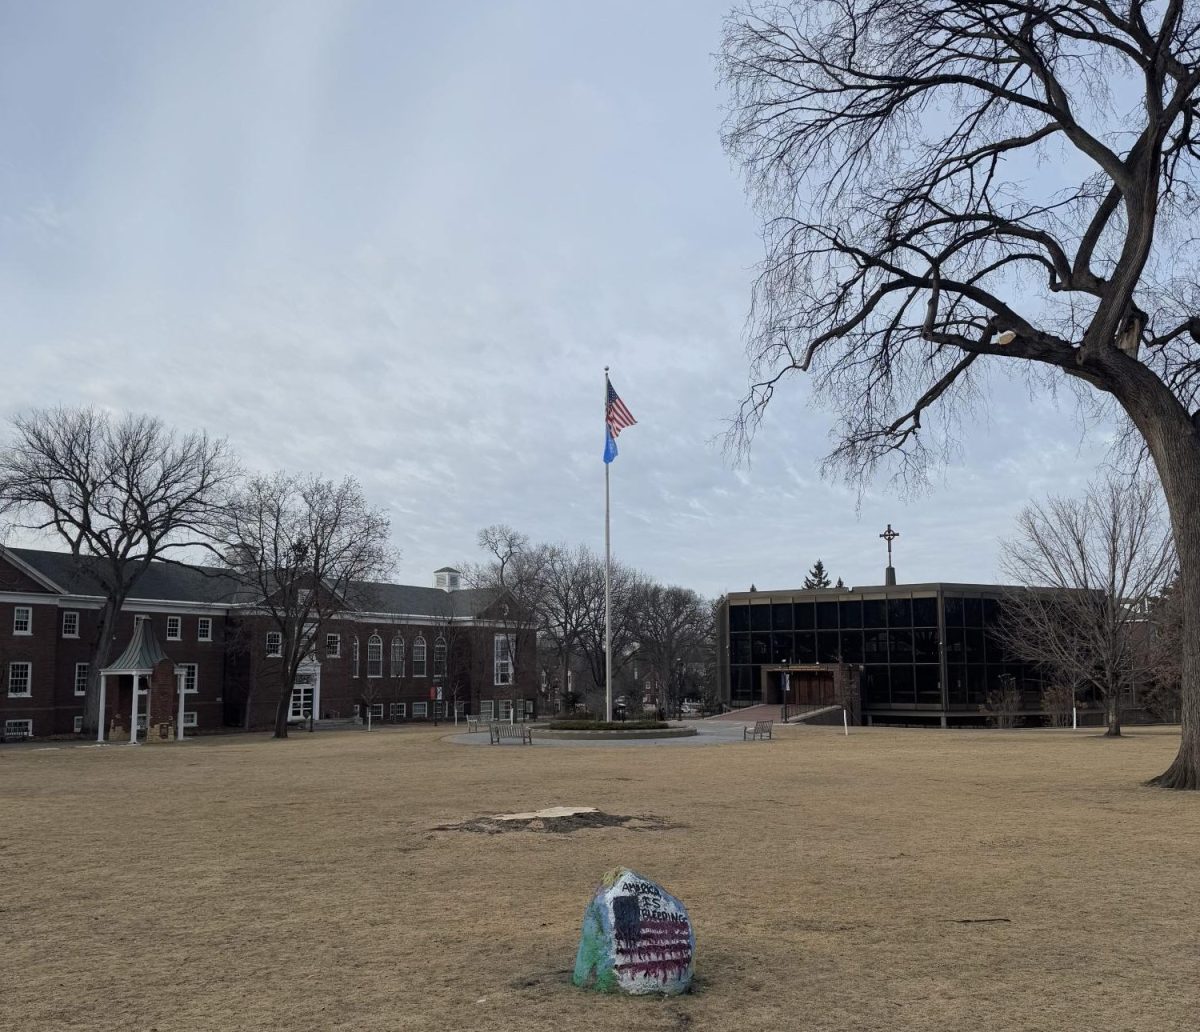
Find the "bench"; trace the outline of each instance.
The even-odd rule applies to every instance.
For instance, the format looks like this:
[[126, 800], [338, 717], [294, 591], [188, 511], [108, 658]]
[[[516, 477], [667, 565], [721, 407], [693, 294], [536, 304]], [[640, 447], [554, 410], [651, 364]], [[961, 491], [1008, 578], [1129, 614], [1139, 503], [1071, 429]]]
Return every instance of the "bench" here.
[[744, 730], [744, 740], [767, 739], [772, 739], [772, 732], [773, 720], [760, 720], [755, 723], [753, 728], [747, 727]]
[[468, 716], [466, 720], [467, 728], [468, 733], [475, 733], [484, 729], [486, 725], [486, 721], [482, 721], [479, 717]]
[[489, 727], [491, 744], [498, 744], [505, 739], [517, 740], [524, 744], [532, 744], [531, 732], [528, 726], [524, 724], [512, 724], [492, 723]]

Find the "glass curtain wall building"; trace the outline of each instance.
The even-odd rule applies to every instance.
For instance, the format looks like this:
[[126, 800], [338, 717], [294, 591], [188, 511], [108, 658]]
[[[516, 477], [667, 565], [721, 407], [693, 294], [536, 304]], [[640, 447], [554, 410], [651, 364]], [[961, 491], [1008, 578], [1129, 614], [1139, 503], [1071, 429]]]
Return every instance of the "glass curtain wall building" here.
[[[989, 691], [1001, 691], [1011, 683], [1021, 692], [1023, 715], [1042, 717], [1042, 682], [1037, 669], [1013, 660], [994, 631], [1005, 589], [998, 586], [934, 583], [865, 588], [733, 593], [724, 598], [719, 614], [721, 688], [724, 701], [734, 707], [783, 701], [783, 672], [802, 670], [805, 677], [841, 667], [857, 689], [863, 722], [950, 725], [981, 724], [985, 719], [981, 711]], [[802, 693], [804, 687], [793, 678], [794, 691]]]

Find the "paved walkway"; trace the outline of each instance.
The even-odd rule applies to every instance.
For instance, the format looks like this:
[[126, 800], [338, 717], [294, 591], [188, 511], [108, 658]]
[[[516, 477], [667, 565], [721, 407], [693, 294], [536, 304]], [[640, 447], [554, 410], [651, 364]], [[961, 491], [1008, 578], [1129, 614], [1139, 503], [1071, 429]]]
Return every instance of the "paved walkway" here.
[[[535, 729], [533, 744], [536, 748], [555, 747], [611, 748], [616, 747], [666, 747], [670, 748], [738, 743], [743, 742], [743, 723], [728, 721], [687, 720], [680, 722], [696, 729], [698, 733], [690, 737], [656, 739], [652, 738], [632, 739], [564, 739], [538, 738]], [[486, 728], [478, 733], [450, 735], [447, 740], [456, 744], [489, 746], [489, 736]], [[526, 748], [515, 742], [505, 742], [497, 747]]]

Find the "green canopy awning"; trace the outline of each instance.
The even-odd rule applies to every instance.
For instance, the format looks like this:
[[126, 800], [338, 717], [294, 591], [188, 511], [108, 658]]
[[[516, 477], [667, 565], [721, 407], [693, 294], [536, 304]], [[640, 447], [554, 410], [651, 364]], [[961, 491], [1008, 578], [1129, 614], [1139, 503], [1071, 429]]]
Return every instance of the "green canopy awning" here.
[[123, 653], [112, 663], [100, 671], [101, 674], [150, 674], [159, 663], [168, 658], [154, 632], [150, 619], [144, 616], [137, 616], [135, 620], [133, 636]]

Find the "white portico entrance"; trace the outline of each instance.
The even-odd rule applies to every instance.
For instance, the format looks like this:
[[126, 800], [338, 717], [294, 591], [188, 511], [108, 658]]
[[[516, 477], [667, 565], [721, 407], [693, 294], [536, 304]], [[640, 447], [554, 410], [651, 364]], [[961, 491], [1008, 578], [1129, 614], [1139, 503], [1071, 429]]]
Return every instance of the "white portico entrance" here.
[[305, 662], [298, 669], [291, 693], [288, 719], [289, 723], [297, 723], [308, 719], [310, 715], [320, 718], [320, 664], [316, 662]]

